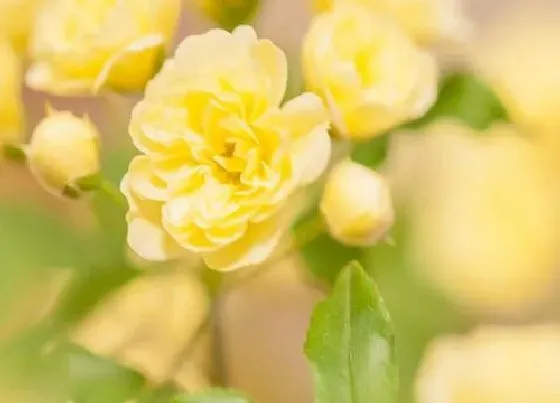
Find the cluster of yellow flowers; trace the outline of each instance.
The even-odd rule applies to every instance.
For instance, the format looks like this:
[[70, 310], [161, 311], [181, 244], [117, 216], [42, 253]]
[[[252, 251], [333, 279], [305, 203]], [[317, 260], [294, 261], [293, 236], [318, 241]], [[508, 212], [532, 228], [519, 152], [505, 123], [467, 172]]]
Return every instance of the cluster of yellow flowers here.
[[[9, 31], [2, 34], [8, 44], [0, 48], [11, 66], [2, 69], [0, 81], [5, 89], [0, 110], [3, 145], [20, 146], [34, 175], [53, 193], [78, 196], [86, 180], [98, 174], [98, 131], [87, 118], [79, 118], [68, 112], [51, 112], [35, 129], [29, 145], [22, 146], [20, 87], [22, 72], [18, 56], [26, 45], [29, 62], [24, 81], [29, 88], [56, 95], [95, 95], [101, 91], [145, 91], [130, 120], [129, 134], [141, 154], [133, 159], [120, 187], [128, 201], [129, 246], [141, 256], [150, 260], [163, 260], [197, 253], [212, 269], [229, 270], [261, 263], [269, 256], [298, 214], [298, 198], [307, 185], [317, 180], [331, 163], [331, 125], [338, 136], [356, 140], [368, 139], [424, 114], [434, 102], [437, 90], [437, 69], [435, 59], [423, 46], [438, 36], [445, 37], [456, 16], [451, 5], [444, 15], [433, 14], [439, 5], [412, 4], [431, 16], [426, 26], [410, 25], [399, 2], [380, 2], [378, 7], [358, 2], [333, 2], [316, 15], [304, 40], [302, 61], [308, 91], [284, 103], [287, 81], [287, 60], [284, 52], [268, 40], [259, 39], [251, 26], [239, 26], [231, 32], [218, 29], [185, 38], [172, 59], [163, 61], [180, 15], [180, 0], [87, 0], [27, 0], [25, 7], [2, 3], [0, 14], [26, 26], [4, 24]], [[351, 162], [342, 162], [329, 177], [321, 209], [330, 232], [340, 241], [354, 245], [369, 245], [380, 240], [392, 223], [393, 213], [387, 184], [379, 174]]]

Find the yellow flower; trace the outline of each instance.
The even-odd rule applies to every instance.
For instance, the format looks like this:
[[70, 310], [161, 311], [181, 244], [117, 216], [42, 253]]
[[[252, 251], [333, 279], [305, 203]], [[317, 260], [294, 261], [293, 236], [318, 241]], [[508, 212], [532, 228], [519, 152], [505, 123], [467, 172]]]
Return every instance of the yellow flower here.
[[38, 181], [42, 185], [49, 191], [60, 196], [70, 186], [75, 192], [80, 189], [75, 187], [77, 180], [93, 176], [99, 172], [98, 140], [99, 141], [98, 131], [88, 118], [80, 118], [73, 115], [69, 112], [55, 111], [49, 111], [49, 115], [38, 124], [33, 132], [31, 142], [26, 152], [30, 169]]
[[179, 12], [180, 0], [99, 0], [95, 1], [61, 0], [47, 0], [39, 12], [30, 48], [30, 55], [33, 61], [26, 78], [27, 84], [32, 88], [56, 94], [64, 95], [95, 92], [104, 87], [116, 90], [128, 91], [141, 89], [154, 74], [159, 66], [165, 47], [172, 37]]
[[498, 125], [481, 134], [454, 122], [441, 122], [426, 129], [424, 133], [395, 133], [390, 149], [386, 173], [393, 186], [393, 196], [397, 202], [405, 203], [411, 227], [409, 254], [422, 274], [442, 289], [449, 299], [463, 307], [480, 314], [512, 314], [530, 310], [537, 304], [549, 296], [550, 286], [557, 274], [560, 214], [555, 173], [534, 144], [519, 134], [513, 126]]
[[331, 109], [333, 122], [340, 133], [357, 139], [375, 136], [403, 122], [423, 115], [433, 103], [437, 92], [437, 74], [435, 62], [431, 56], [419, 50], [391, 19], [356, 6], [346, 7], [318, 15], [313, 21], [303, 46], [303, 71], [308, 87], [322, 96]]
[[20, 61], [15, 53], [9, 44], [0, 40], [0, 60], [2, 61], [0, 65], [0, 150], [3, 145], [11, 144], [16, 145], [21, 142], [23, 135], [23, 109], [21, 101], [21, 88], [22, 74]]
[[315, 10], [320, 11], [328, 11], [334, 8], [353, 4], [366, 6], [374, 12], [383, 12], [393, 17], [407, 32], [413, 38], [421, 44], [431, 44], [442, 41], [462, 42], [470, 36], [470, 25], [465, 18], [461, 0], [313, 0]]
[[179, 47], [174, 58], [166, 63], [161, 71], [147, 86], [145, 97], [135, 108], [130, 125], [130, 132], [135, 144], [143, 154], [133, 159], [121, 188], [130, 202], [129, 223], [129, 245], [141, 256], [148, 259], [165, 259], [185, 250], [200, 254], [210, 267], [221, 270], [230, 270], [264, 261], [271, 253], [293, 218], [295, 204], [290, 201], [297, 189], [315, 180], [327, 166], [330, 155], [330, 140], [328, 134], [328, 115], [320, 99], [311, 93], [306, 93], [280, 106], [285, 93], [287, 80], [287, 64], [285, 54], [270, 41], [258, 40], [252, 27], [242, 25], [231, 34], [222, 30], [212, 30], [205, 34], [188, 37]]
[[383, 177], [374, 171], [364, 166], [347, 160], [335, 166], [329, 175], [321, 202], [320, 207], [330, 232], [334, 238], [348, 245], [365, 246], [375, 244], [387, 231], [394, 221], [394, 213], [392, 207], [389, 188]]
[[43, 0], [2, 0], [0, 3], [0, 38], [5, 39], [13, 46], [17, 53], [23, 53], [26, 49], [29, 32], [37, 10]]
[[486, 78], [496, 92], [514, 122], [535, 137], [541, 137], [555, 147], [555, 159], [560, 148], [560, 74], [560, 28], [556, 14], [538, 10], [531, 12], [525, 6], [501, 20], [488, 32], [482, 35], [480, 46], [476, 47], [474, 58], [479, 73]]
[[544, 324], [521, 327], [486, 326], [464, 336], [449, 336], [436, 340], [428, 349], [416, 381], [416, 397], [418, 403], [549, 403], [560, 402], [560, 384], [557, 379], [560, 368], [560, 326], [553, 324]]

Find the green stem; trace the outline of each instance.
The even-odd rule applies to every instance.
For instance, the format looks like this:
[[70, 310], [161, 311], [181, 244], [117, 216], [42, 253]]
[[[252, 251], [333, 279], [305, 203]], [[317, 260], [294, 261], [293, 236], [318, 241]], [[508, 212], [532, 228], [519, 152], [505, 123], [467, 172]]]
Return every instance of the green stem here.
[[126, 206], [126, 202], [122, 194], [117, 186], [111, 182], [103, 179], [99, 182], [98, 191], [103, 192], [113, 200], [117, 204], [122, 206]]

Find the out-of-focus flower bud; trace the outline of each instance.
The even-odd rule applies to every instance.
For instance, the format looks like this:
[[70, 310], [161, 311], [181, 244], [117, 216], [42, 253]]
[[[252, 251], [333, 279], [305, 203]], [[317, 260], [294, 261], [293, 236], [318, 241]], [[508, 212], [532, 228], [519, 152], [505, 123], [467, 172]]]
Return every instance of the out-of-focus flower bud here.
[[406, 121], [422, 116], [433, 104], [437, 91], [437, 68], [432, 56], [422, 51], [390, 17], [382, 13], [374, 13], [364, 6], [346, 6], [315, 16], [304, 42], [302, 61], [306, 83], [309, 88], [322, 97], [331, 110], [333, 124], [341, 135], [357, 139], [366, 139], [380, 134]]
[[260, 4], [260, 0], [195, 0], [195, 2], [200, 9], [211, 19], [224, 29], [231, 30], [238, 26], [249, 22], [255, 15]]
[[23, 110], [21, 100], [21, 83], [22, 77], [21, 64], [16, 54], [8, 43], [0, 41], [0, 60], [2, 61], [0, 65], [0, 156], [2, 153], [2, 149], [7, 146], [17, 146], [21, 143], [23, 135]]
[[552, 403], [560, 401], [560, 384], [557, 379], [560, 368], [560, 326], [543, 324], [523, 327], [505, 327], [491, 326], [483, 327], [470, 334], [463, 336], [448, 336], [436, 340], [428, 349], [416, 381], [416, 402], [421, 403], [528, 403]]
[[66, 95], [94, 93], [103, 88], [119, 91], [134, 91], [142, 89], [146, 83], [157, 71], [161, 65], [166, 46], [172, 38], [180, 10], [180, 0], [131, 0], [123, 1], [105, 0], [93, 1], [59, 0], [45, 0], [43, 7], [38, 12], [36, 25], [30, 43], [30, 56], [33, 62], [27, 73], [26, 82], [31, 88], [59, 95]]
[[387, 233], [394, 220], [394, 212], [392, 206], [389, 187], [383, 177], [374, 171], [362, 165], [349, 161], [344, 161], [335, 166], [328, 177], [320, 207], [330, 232], [333, 237], [341, 242], [349, 245], [366, 246], [374, 244]]
[[0, 38], [7, 40], [12, 46], [17, 53], [21, 54], [26, 50], [27, 44], [27, 40], [32, 23], [36, 14], [36, 12], [43, 0], [2, 0], [0, 3]]
[[79, 118], [68, 112], [50, 111], [48, 116], [43, 119], [34, 130], [30, 144], [27, 150], [27, 156], [30, 169], [38, 181], [49, 191], [58, 195], [65, 195], [71, 197], [78, 197], [82, 189], [79, 181], [96, 176], [99, 170], [99, 158], [98, 147], [99, 137], [97, 129], [88, 118]]

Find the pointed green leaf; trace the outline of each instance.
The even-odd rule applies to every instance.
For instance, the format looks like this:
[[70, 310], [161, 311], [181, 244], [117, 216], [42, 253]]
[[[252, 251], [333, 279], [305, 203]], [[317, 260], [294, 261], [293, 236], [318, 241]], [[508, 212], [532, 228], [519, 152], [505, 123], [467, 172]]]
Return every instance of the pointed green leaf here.
[[397, 392], [398, 378], [394, 347], [394, 338], [389, 314], [375, 284], [367, 275], [358, 263], [351, 263], [341, 274], [335, 285], [331, 296], [315, 308], [305, 346], [305, 353], [314, 370], [316, 403], [393, 403], [397, 401]]
[[432, 122], [437, 119], [446, 117], [458, 119], [471, 127], [475, 129], [482, 130], [488, 128], [494, 121], [508, 121], [507, 113], [500, 101], [489, 86], [479, 78], [473, 75], [462, 73], [458, 73], [449, 76], [442, 80], [437, 101], [430, 111], [422, 118], [411, 125], [416, 126], [421, 126]]
[[173, 401], [173, 403], [250, 403], [250, 400], [238, 392], [234, 391], [219, 389], [213, 389], [194, 395], [185, 395], [176, 397]]

